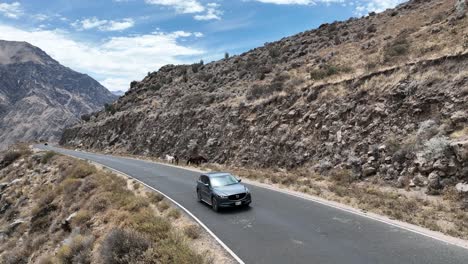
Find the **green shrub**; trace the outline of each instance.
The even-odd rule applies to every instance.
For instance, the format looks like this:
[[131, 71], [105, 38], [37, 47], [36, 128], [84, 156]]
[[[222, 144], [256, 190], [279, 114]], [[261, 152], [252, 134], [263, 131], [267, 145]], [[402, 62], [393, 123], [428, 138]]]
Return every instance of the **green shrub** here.
[[8, 151], [3, 158], [2, 162], [0, 164], [0, 168], [2, 167], [6, 167], [13, 163], [14, 162], [21, 157], [22, 154], [18, 151]]
[[74, 237], [72, 241], [69, 245], [63, 245], [58, 251], [56, 256], [58, 263], [65, 264], [73, 264], [77, 263], [84, 264], [91, 264], [91, 259], [94, 240], [92, 237], [84, 237], [80, 235]]
[[74, 218], [73, 217], [72, 221], [74, 224], [75, 225], [83, 227], [83, 226], [88, 227], [89, 227], [92, 217], [90, 212], [86, 210], [82, 210], [78, 211]]
[[326, 64], [321, 67], [322, 68], [312, 70], [310, 73], [310, 76], [312, 80], [319, 80], [341, 73], [347, 73], [352, 71], [352, 69], [348, 67], [339, 66], [327, 64]]
[[72, 166], [72, 167], [67, 170], [67, 176], [71, 178], [75, 178], [79, 179], [84, 178], [94, 173], [96, 173], [96, 169], [95, 167], [88, 164], [87, 162], [83, 161], [76, 161]]
[[151, 242], [148, 238], [137, 232], [133, 230], [128, 230], [114, 229], [104, 238], [100, 252], [101, 259], [104, 264], [117, 264], [138, 263], [142, 263], [145, 253], [151, 246]]
[[391, 61], [393, 58], [402, 56], [406, 55], [409, 51], [410, 47], [410, 43], [405, 35], [400, 35], [393, 41], [387, 44], [384, 48], [384, 61]]
[[107, 104], [103, 105], [105, 106], [105, 111], [111, 113], [112, 115], [116, 113], [117, 110], [116, 110], [114, 105], [112, 104]]
[[48, 151], [42, 156], [41, 161], [41, 163], [44, 164], [48, 163], [50, 159], [51, 160], [56, 154], [57, 156], [57, 153], [53, 151]]

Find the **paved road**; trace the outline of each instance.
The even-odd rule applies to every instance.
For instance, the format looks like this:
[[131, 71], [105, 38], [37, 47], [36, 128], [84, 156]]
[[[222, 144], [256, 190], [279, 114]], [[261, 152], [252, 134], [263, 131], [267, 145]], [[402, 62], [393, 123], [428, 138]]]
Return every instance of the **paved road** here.
[[252, 208], [225, 210], [220, 213], [215, 213], [207, 206], [196, 201], [195, 184], [198, 174], [191, 171], [150, 162], [111, 156], [72, 151], [50, 147], [42, 147], [73, 156], [90, 160], [123, 172], [163, 192], [189, 210], [207, 226], [246, 263], [286, 264], [291, 263], [344, 263], [348, 264], [379, 263], [396, 263], [400, 264], [419, 263], [468, 263], [468, 250], [448, 244], [408, 231], [360, 216], [286, 194], [248, 185], [253, 197]]

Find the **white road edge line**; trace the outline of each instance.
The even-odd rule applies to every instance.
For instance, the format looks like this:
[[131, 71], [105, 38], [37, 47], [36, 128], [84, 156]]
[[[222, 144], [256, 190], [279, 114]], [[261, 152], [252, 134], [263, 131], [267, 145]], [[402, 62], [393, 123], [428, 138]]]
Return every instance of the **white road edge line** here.
[[182, 209], [209, 233], [229, 254], [240, 264], [245, 264], [245, 262], [243, 261], [218, 237], [199, 219], [188, 210], [169, 196], [162, 192], [137, 179], [123, 172], [113, 168], [109, 167], [98, 162], [92, 161], [88, 159], [83, 159], [97, 164], [98, 164], [109, 169], [114, 172], [122, 174], [140, 183], [154, 191], [164, 196], [173, 203]]
[[[248, 180], [245, 183], [258, 187], [285, 194], [317, 203], [366, 218], [383, 223], [433, 239], [447, 244], [460, 247], [464, 249], [468, 249], [468, 241], [453, 237], [450, 237], [439, 232], [436, 232], [428, 229], [423, 231], [424, 228], [409, 223], [391, 220], [386, 217], [371, 213], [366, 213], [354, 208], [346, 208], [349, 206], [343, 205], [335, 205], [335, 203], [339, 204], [340, 203], [319, 199], [321, 198], [315, 198], [309, 195], [303, 194], [298, 194], [293, 191], [267, 186], [267, 185]], [[126, 158], [135, 160], [148, 162], [170, 167], [186, 170], [199, 173], [204, 173], [205, 171], [170, 164], [162, 163], [150, 160], [147, 160], [130, 157], [107, 155], [118, 158]], [[440, 236], [432, 235], [427, 232], [440, 233]], [[460, 241], [459, 242], [451, 241], [449, 239]], [[419, 227], [422, 231], [417, 230]], [[442, 237], [447, 237], [446, 239]]]
[[[426, 232], [436, 232], [429, 230], [425, 232], [416, 230], [418, 228], [425, 229], [423, 228], [407, 223], [402, 222], [402, 224], [393, 221], [382, 216], [377, 215], [373, 216], [353, 208], [347, 208], [344, 206], [339, 206], [335, 205], [330, 201], [322, 201], [322, 200], [304, 195], [297, 194], [292, 191], [266, 186], [263, 184], [250, 181], [246, 181], [246, 183], [262, 188], [281, 193], [317, 203], [343, 211], [367, 218], [405, 230], [448, 244], [460, 247], [468, 250], [468, 242], [465, 241], [458, 238], [450, 237], [449, 238], [465, 242], [454, 242], [444, 238], [429, 234]], [[144, 183], [124, 173], [97, 162], [95, 162], [105, 167], [125, 175], [142, 183], [146, 186], [160, 193], [180, 207], [192, 217], [214, 237], [240, 264], [246, 264], [231, 250], [207, 227], [197, 218], [185, 208], [163, 193]], [[84, 153], [97, 155], [110, 156], [116, 158], [121, 158], [137, 160], [185, 170], [195, 172], [202, 173], [205, 171], [157, 162], [156, 161], [140, 159], [132, 157], [116, 156], [82, 151], [78, 151]], [[441, 233], [439, 233], [443, 236], [449, 237]], [[405, 224], [409, 226], [401, 225]], [[414, 226], [414, 228], [409, 227]]]
[[[384, 219], [383, 217], [373, 216], [363, 212], [361, 212], [356, 209], [350, 209], [343, 207], [338, 206], [328, 202], [322, 201], [318, 199], [314, 199], [313, 197], [309, 197], [304, 195], [296, 194], [287, 190], [279, 190], [267, 186], [263, 186], [249, 181], [249, 184], [262, 188], [283, 193], [299, 198], [321, 204], [330, 207], [357, 215], [377, 221], [405, 230], [424, 236], [440, 241], [444, 243], [460, 247], [468, 250], [468, 246], [466, 244], [453, 242], [436, 236], [419, 231], [413, 228], [409, 227]], [[413, 225], [411, 224], [408, 223], [408, 225]], [[434, 231], [428, 230], [434, 232]]]

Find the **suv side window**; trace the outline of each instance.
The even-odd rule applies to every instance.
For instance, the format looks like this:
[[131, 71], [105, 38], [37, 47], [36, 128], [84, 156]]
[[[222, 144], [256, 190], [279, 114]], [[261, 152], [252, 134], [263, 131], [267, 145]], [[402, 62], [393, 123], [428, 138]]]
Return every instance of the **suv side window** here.
[[209, 182], [208, 177], [204, 175], [201, 175], [200, 177], [200, 181], [204, 184], [210, 183]]

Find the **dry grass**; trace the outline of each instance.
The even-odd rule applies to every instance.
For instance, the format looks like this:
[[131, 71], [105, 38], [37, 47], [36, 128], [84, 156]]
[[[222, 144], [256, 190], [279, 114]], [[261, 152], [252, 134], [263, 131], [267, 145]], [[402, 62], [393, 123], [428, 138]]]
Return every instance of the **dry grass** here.
[[227, 168], [219, 165], [207, 164], [201, 169], [220, 171], [230, 171], [241, 177], [261, 182], [275, 185], [281, 188], [285, 188], [313, 195], [367, 211], [387, 216], [394, 219], [425, 227], [429, 229], [468, 240], [468, 214], [459, 207], [460, 198], [453, 188], [445, 190], [443, 197], [421, 198], [416, 191], [408, 192], [383, 186], [376, 182], [368, 182], [354, 181], [350, 173], [345, 170], [333, 170], [329, 176], [322, 176], [309, 171], [303, 168], [288, 172], [281, 171], [238, 168]]
[[[31, 218], [30, 224], [24, 224], [17, 229], [15, 234], [0, 246], [0, 263], [25, 263], [29, 261], [36, 263], [208, 263], [210, 259], [193, 250], [185, 234], [185, 230], [174, 226], [171, 222], [182, 217], [179, 210], [173, 208], [157, 194], [137, 195], [128, 189], [127, 180], [111, 173], [100, 170], [85, 162], [58, 155], [47, 154], [46, 162], [38, 161], [38, 163], [57, 167], [61, 171], [40, 177], [35, 177], [34, 180], [40, 180], [42, 184], [25, 185], [20, 193], [30, 202], [29, 208], [23, 208], [19, 212], [22, 218]], [[69, 230], [63, 229], [61, 223], [70, 215], [76, 212], [69, 225]], [[0, 215], [0, 227], [7, 223], [4, 217]], [[16, 196], [17, 192], [5, 192], [4, 196]], [[157, 202], [157, 207], [161, 212], [155, 210], [151, 202]], [[141, 185], [133, 185], [134, 189], [142, 189]], [[21, 154], [26, 159], [31, 159], [27, 155]], [[33, 245], [25, 248], [20, 245]], [[53, 254], [55, 247], [59, 249]], [[124, 243], [128, 239], [129, 244]], [[139, 249], [136, 245], [142, 245]], [[24, 242], [18, 243], [19, 239]]]

